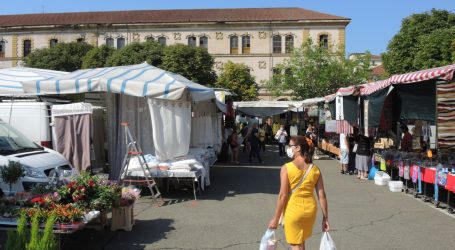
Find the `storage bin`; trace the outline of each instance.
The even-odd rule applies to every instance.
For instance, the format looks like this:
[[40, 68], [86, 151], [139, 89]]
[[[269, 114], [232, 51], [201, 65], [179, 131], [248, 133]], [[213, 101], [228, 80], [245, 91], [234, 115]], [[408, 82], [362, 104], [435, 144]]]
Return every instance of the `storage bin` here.
[[135, 223], [134, 218], [134, 212], [133, 205], [132, 205], [124, 207], [112, 208], [112, 218], [111, 231], [115, 231], [119, 229], [127, 231], [131, 231]]
[[376, 186], [377, 185], [383, 186], [387, 185], [390, 180], [390, 176], [386, 173], [382, 171], [378, 171], [375, 176], [374, 178]]
[[403, 184], [402, 181], [389, 181], [388, 186], [389, 184], [389, 190], [392, 192], [401, 192], [403, 188]]

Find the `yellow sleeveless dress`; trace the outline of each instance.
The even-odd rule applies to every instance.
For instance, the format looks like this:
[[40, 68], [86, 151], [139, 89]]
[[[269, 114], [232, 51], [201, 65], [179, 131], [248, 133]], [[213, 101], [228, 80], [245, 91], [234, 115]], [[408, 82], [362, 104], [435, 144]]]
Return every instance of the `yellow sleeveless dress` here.
[[[317, 213], [317, 204], [314, 192], [314, 190], [320, 174], [319, 168], [314, 165], [301, 185], [290, 197], [285, 209], [284, 218], [284, 228], [286, 239], [289, 244], [294, 244], [298, 245], [303, 243], [307, 238], [311, 236], [313, 227]], [[299, 169], [294, 163], [290, 162], [285, 165], [287, 170], [291, 190], [296, 187], [305, 173], [304, 171]]]

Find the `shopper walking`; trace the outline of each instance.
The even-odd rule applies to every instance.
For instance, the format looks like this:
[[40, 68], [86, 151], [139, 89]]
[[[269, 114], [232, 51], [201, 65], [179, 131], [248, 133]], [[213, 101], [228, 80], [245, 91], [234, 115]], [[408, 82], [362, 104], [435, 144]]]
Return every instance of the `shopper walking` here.
[[274, 216], [270, 222], [268, 227], [275, 230], [283, 213], [284, 223], [284, 229], [286, 240], [291, 246], [292, 250], [300, 250], [305, 249], [305, 241], [311, 236], [314, 223], [316, 219], [317, 207], [314, 191], [316, 189], [323, 216], [322, 227], [322, 231], [329, 231], [330, 227], [328, 217], [328, 208], [322, 175], [318, 167], [312, 164], [311, 158], [309, 154], [309, 147], [304, 136], [291, 137], [287, 150], [287, 155], [293, 160], [281, 167], [280, 178], [280, 191], [278, 197], [277, 204]]
[[259, 131], [256, 123], [253, 123], [252, 130], [251, 128], [251, 133], [248, 140], [250, 146], [249, 161], [251, 164], [252, 162], [252, 158], [255, 157], [258, 159], [259, 163], [261, 163], [262, 165], [263, 162], [260, 156], [260, 150]]
[[281, 158], [285, 158], [285, 147], [284, 149], [287, 139], [288, 135], [284, 128], [284, 125], [281, 125], [280, 129], [277, 132], [274, 138], [278, 140], [279, 150], [279, 155]]
[[261, 124], [258, 131], [259, 131], [259, 135], [260, 149], [265, 153], [266, 138], [266, 134], [265, 125], [263, 124]]
[[349, 143], [346, 134], [342, 133], [341, 132], [339, 142], [340, 148], [340, 152], [339, 156], [341, 165], [341, 174], [348, 174], [349, 154]]
[[358, 135], [356, 139], [357, 146], [355, 162], [356, 168], [358, 171], [357, 178], [362, 179], [368, 179], [368, 173], [370, 164], [371, 156], [371, 142], [370, 138], [363, 135]]
[[235, 130], [229, 138], [229, 142], [231, 149], [232, 154], [231, 161], [232, 163], [239, 164], [238, 156], [239, 152], [239, 149], [240, 145], [238, 136]]

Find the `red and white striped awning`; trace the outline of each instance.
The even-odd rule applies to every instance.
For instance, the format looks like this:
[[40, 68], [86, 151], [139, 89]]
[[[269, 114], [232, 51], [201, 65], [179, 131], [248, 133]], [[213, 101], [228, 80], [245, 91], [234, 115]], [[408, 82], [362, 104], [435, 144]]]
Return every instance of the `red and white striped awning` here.
[[324, 97], [324, 98], [326, 102], [330, 102], [334, 100], [336, 96], [348, 96], [353, 94], [356, 88], [355, 86], [351, 86], [347, 87], [339, 88], [335, 94], [332, 94]]
[[428, 80], [437, 79], [444, 80], [448, 81], [453, 79], [455, 68], [455, 64], [441, 67], [435, 68], [414, 72], [404, 74], [394, 75], [388, 79], [371, 83], [361, 85], [361, 95], [368, 95], [385, 88], [391, 85], [400, 84], [407, 84], [426, 81]]

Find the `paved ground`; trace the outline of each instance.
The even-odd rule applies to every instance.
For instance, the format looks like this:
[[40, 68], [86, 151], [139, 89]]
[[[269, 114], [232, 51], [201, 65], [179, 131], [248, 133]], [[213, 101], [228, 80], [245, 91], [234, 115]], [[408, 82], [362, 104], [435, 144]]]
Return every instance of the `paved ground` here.
[[[212, 169], [212, 186], [204, 192], [197, 204], [191, 201], [192, 194], [190, 190], [173, 192], [167, 195], [168, 205], [157, 208], [151, 205], [150, 199], [144, 198], [135, 206], [136, 224], [132, 232], [117, 231], [119, 232], [85, 230], [67, 238], [63, 249], [258, 249], [259, 241], [274, 211], [279, 184], [279, 166], [282, 162], [275, 152], [268, 152], [265, 158], [267, 165], [258, 167], [241, 165], [237, 166], [217, 166]], [[315, 161], [323, 173], [328, 196], [330, 220], [333, 231], [330, 233], [339, 249], [453, 249], [455, 245], [455, 218], [403, 193], [391, 193], [384, 187], [376, 186], [370, 181], [362, 181], [350, 176], [339, 175], [337, 161], [328, 159]], [[318, 249], [320, 240], [321, 220], [319, 212], [313, 235], [307, 242], [307, 249]], [[283, 233], [281, 229], [276, 232], [280, 243], [279, 249], [286, 249]]]

